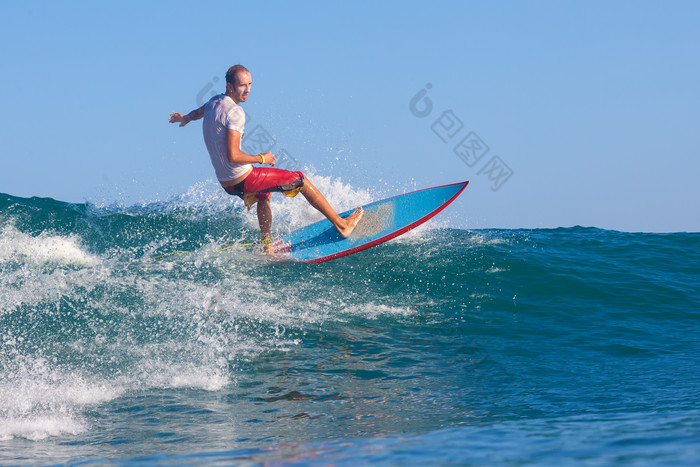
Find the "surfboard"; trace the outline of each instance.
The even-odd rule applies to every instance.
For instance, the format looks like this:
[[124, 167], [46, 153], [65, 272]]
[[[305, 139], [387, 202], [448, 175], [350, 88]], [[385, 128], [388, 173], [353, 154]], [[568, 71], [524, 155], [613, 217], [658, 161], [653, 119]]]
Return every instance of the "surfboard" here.
[[[331, 222], [325, 219], [290, 233], [273, 242], [274, 256], [280, 259], [308, 263], [321, 263], [353, 254], [378, 245], [403, 234], [426, 222], [444, 209], [458, 197], [470, 182], [466, 181], [453, 184], [418, 190], [371, 203], [363, 206], [364, 215], [349, 238], [343, 238]], [[354, 209], [339, 214], [344, 218], [350, 215]]]

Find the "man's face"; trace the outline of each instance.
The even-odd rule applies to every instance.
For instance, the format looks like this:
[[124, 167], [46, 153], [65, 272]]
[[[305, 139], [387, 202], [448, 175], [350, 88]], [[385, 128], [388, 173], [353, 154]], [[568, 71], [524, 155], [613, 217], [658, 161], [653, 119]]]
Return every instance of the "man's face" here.
[[242, 71], [236, 74], [235, 84], [228, 83], [227, 86], [230, 90], [230, 93], [233, 100], [238, 104], [246, 101], [251, 88], [252, 83], [252, 79], [250, 73]]

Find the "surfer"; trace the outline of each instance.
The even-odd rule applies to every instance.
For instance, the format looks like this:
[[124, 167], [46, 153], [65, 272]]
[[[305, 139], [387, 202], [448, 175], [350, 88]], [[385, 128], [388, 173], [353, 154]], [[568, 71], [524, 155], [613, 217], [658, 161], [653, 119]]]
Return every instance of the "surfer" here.
[[270, 204], [271, 192], [281, 192], [288, 196], [295, 196], [300, 192], [312, 206], [322, 213], [338, 230], [344, 238], [349, 237], [364, 213], [360, 206], [346, 218], [341, 218], [321, 193], [302, 172], [271, 168], [255, 167], [251, 164], [275, 166], [275, 156], [269, 152], [252, 155], [242, 152], [241, 143], [245, 129], [245, 113], [239, 104], [246, 101], [251, 89], [252, 81], [250, 72], [240, 64], [229, 68], [226, 74], [226, 92], [212, 98], [203, 106], [185, 115], [178, 112], [170, 114], [169, 123], [179, 123], [181, 127], [192, 121], [204, 118], [203, 131], [205, 143], [220, 184], [227, 193], [242, 198], [248, 210], [257, 202], [257, 215], [261, 233], [262, 243], [268, 253], [272, 253], [271, 242], [272, 214]]

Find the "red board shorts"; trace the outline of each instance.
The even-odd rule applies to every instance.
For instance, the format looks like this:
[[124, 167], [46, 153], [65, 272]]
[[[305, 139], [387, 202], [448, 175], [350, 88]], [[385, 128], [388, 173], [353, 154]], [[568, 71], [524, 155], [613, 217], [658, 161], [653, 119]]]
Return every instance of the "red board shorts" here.
[[281, 192], [287, 196], [293, 197], [301, 190], [304, 184], [305, 178], [304, 174], [299, 171], [291, 171], [273, 168], [269, 168], [254, 167], [249, 175], [241, 182], [233, 186], [224, 188], [227, 193], [233, 195], [238, 196], [243, 199], [245, 204], [248, 209], [256, 202], [271, 198], [271, 192]]

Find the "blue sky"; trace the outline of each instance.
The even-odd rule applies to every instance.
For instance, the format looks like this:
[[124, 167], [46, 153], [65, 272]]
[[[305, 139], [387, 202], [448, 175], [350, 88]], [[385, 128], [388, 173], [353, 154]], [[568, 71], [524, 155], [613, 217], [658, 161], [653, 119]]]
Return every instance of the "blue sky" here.
[[39, 196], [74, 202], [146, 202], [168, 199], [213, 176], [198, 122], [182, 129], [166, 123], [171, 111], [189, 112], [210, 92], [223, 90], [223, 75], [230, 64], [242, 63], [252, 71], [254, 85], [245, 109], [250, 116], [247, 136], [258, 126], [276, 139], [273, 153], [283, 149], [301, 164], [313, 166], [318, 174], [338, 177], [355, 188], [390, 194], [469, 179], [472, 184], [450, 210], [454, 224], [468, 228], [526, 228], [583, 225], [629, 231], [700, 231], [698, 172], [700, 105], [700, 2], [629, 1], [369, 2], [128, 2], [4, 3], [0, 29], [3, 72], [0, 77], [2, 91], [0, 192], [26, 197]]

